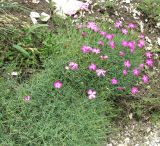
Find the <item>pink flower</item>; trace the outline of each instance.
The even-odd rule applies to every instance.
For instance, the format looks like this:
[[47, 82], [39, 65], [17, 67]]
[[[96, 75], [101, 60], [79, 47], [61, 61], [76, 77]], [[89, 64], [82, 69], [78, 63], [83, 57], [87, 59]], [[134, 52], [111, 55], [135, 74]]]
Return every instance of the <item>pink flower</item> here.
[[106, 72], [105, 70], [101, 69], [97, 69], [96, 72], [97, 76], [105, 76]]
[[96, 32], [100, 30], [99, 29], [95, 23], [93, 22], [88, 22], [87, 27], [88, 28]]
[[58, 80], [53, 83], [54, 88], [59, 89], [62, 87], [62, 82]]
[[87, 33], [86, 32], [82, 32], [81, 35], [82, 37], [86, 37], [87, 35]]
[[89, 65], [88, 69], [91, 71], [95, 71], [97, 68], [96, 64], [93, 64], [93, 63]]
[[143, 75], [142, 78], [143, 83], [146, 84], [149, 82], [149, 79], [147, 75]]
[[148, 58], [152, 58], [153, 54], [152, 53], [148, 51], [148, 52], [145, 53], [145, 56]]
[[78, 30], [82, 28], [84, 26], [81, 24], [77, 24], [76, 26], [76, 30], [77, 28]]
[[147, 58], [146, 63], [149, 67], [152, 67], [153, 65], [153, 60], [152, 59], [148, 59]]
[[74, 62], [70, 62], [69, 64], [69, 68], [72, 70], [77, 70], [78, 68], [78, 64]]
[[134, 76], [139, 76], [140, 72], [136, 67], [135, 70], [134, 68], [132, 72]]
[[128, 30], [123, 28], [122, 30], [121, 30], [123, 34], [127, 34], [128, 32]]
[[108, 58], [108, 56], [106, 55], [104, 56], [100, 56], [100, 59], [103, 60], [107, 60]]
[[144, 35], [142, 34], [139, 36], [142, 40], [144, 37]]
[[119, 81], [115, 78], [113, 78], [112, 77], [111, 84], [116, 85], [118, 82]]
[[85, 45], [81, 47], [81, 51], [85, 54], [86, 54], [90, 52], [91, 52], [92, 48], [88, 46], [85, 46]]
[[113, 50], [115, 47], [114, 41], [111, 41], [110, 40], [109, 45]]
[[101, 31], [100, 34], [101, 35], [104, 37], [105, 37], [107, 33], [103, 31]]
[[138, 47], [140, 48], [144, 47], [145, 43], [145, 41], [141, 39], [141, 40], [138, 41]]
[[101, 39], [99, 42], [98, 40], [98, 45], [104, 46], [104, 43]]
[[124, 40], [122, 42], [122, 46], [125, 47], [129, 46], [128, 45], [128, 42]]
[[120, 21], [115, 22], [115, 26], [114, 24], [115, 28], [118, 28], [122, 27], [122, 22]]
[[96, 91], [94, 90], [89, 89], [87, 92], [88, 96], [88, 99], [92, 99], [96, 98]]
[[126, 76], [127, 74], [127, 70], [125, 68], [123, 71], [123, 75]]
[[106, 37], [108, 40], [112, 40], [114, 36], [114, 34], [107, 34]]
[[136, 25], [132, 23], [129, 23], [128, 25], [128, 29], [129, 28], [133, 29], [136, 28]]
[[142, 70], [144, 68], [144, 64], [140, 64], [139, 66]]
[[125, 89], [122, 87], [117, 87], [117, 90], [121, 91]]
[[134, 49], [135, 47], [135, 42], [133, 41], [129, 42], [128, 41], [128, 46], [130, 49]]
[[129, 60], [125, 60], [127, 61], [124, 61], [124, 65], [125, 67], [130, 68], [131, 65]]
[[90, 51], [93, 53], [98, 54], [100, 53], [100, 49], [94, 48]]
[[121, 51], [119, 51], [119, 55], [120, 57], [124, 57], [125, 53]]
[[136, 87], [132, 87], [131, 90], [132, 95], [133, 94], [137, 94], [138, 92], [138, 88]]
[[31, 96], [24, 96], [23, 99], [26, 103], [27, 102], [31, 99]]

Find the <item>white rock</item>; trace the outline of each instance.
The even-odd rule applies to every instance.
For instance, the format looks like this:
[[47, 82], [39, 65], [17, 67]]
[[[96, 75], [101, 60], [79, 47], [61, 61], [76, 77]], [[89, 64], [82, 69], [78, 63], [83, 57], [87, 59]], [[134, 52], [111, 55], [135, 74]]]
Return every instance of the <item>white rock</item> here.
[[40, 16], [41, 15], [37, 12], [30, 12], [30, 17], [35, 18], [39, 18]]
[[12, 72], [11, 75], [13, 76], [17, 76], [18, 74], [18, 72]]
[[44, 12], [42, 12], [40, 18], [40, 20], [46, 22], [50, 19], [50, 15], [49, 15]]
[[127, 136], [124, 141], [126, 145], [127, 144], [131, 141], [130, 140]]
[[122, 2], [129, 3], [130, 3], [131, 0], [125, 0]]
[[41, 0], [32, 0], [32, 3], [38, 4], [40, 1]]
[[157, 39], [157, 43], [160, 47], [160, 37], [158, 37]]

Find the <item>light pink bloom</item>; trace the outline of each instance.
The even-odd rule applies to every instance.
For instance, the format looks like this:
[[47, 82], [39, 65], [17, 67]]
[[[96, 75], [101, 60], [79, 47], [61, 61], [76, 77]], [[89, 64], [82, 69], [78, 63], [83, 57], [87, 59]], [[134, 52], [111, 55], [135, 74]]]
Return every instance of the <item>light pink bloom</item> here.
[[115, 28], [119, 28], [122, 27], [122, 21], [119, 21], [115, 22], [115, 26], [114, 24]]
[[97, 54], [99, 54], [100, 53], [100, 49], [94, 48], [92, 48], [91, 52]]
[[81, 47], [81, 51], [85, 54], [86, 54], [90, 52], [91, 52], [92, 48], [88, 46], [85, 46], [85, 45]]
[[88, 99], [92, 99], [96, 98], [96, 91], [94, 90], [89, 89], [87, 92], [88, 96]]
[[82, 37], [86, 37], [87, 35], [87, 33], [86, 32], [82, 32], [81, 35]]
[[104, 56], [100, 56], [100, 59], [103, 60], [107, 60], [108, 58], [108, 56], [106, 55]]
[[142, 40], [144, 37], [144, 35], [142, 34], [139, 36]]
[[70, 62], [69, 64], [69, 68], [72, 70], [77, 70], [78, 68], [78, 64], [74, 62]]
[[115, 78], [113, 78], [112, 77], [111, 84], [116, 85], [118, 82], [119, 81]]
[[133, 29], [136, 28], [136, 25], [132, 23], [129, 23], [128, 25], [128, 29], [129, 28]]
[[124, 61], [124, 65], [125, 67], [130, 68], [131, 65], [129, 60], [125, 60], [127, 61]]
[[132, 87], [131, 90], [132, 95], [133, 94], [137, 94], [138, 92], [138, 88], [136, 87]]
[[58, 80], [53, 83], [54, 88], [59, 89], [62, 87], [62, 82]]
[[124, 57], [125, 53], [123, 51], [119, 51], [119, 55], [120, 57]]
[[106, 72], [104, 69], [97, 69], [96, 72], [97, 76], [105, 76]]
[[122, 42], [122, 46], [125, 47], [129, 46], [128, 45], [128, 42], [124, 40]]
[[128, 32], [128, 30], [123, 28], [122, 30], [121, 30], [123, 34], [127, 34]]
[[27, 102], [31, 99], [31, 96], [24, 96], [23, 99], [26, 103]]
[[140, 48], [144, 47], [145, 43], [145, 41], [141, 39], [141, 40], [138, 41], [138, 47]]
[[144, 64], [140, 64], [139, 66], [142, 70], [144, 68]]
[[148, 59], [147, 58], [146, 63], [149, 67], [152, 67], [153, 65], [153, 60], [152, 59]]
[[107, 34], [106, 37], [108, 40], [112, 40], [114, 36], [114, 34]]
[[98, 45], [104, 46], [104, 43], [101, 39], [99, 42], [98, 40]]
[[134, 76], [139, 76], [140, 72], [137, 68], [134, 68], [132, 72]]
[[101, 31], [100, 34], [101, 35], [104, 37], [105, 37], [107, 33], [103, 31]]
[[148, 51], [148, 52], [145, 53], [145, 56], [148, 58], [152, 58], [153, 54], [152, 53]]
[[88, 22], [87, 27], [88, 28], [96, 32], [100, 30], [99, 29], [95, 23], [93, 22]]
[[110, 40], [109, 45], [113, 50], [115, 47], [114, 41], [111, 41]]
[[82, 28], [84, 26], [81, 24], [77, 24], [76, 26], [76, 30], [77, 28], [78, 30]]
[[149, 79], [147, 75], [143, 75], [142, 78], [143, 83], [146, 84], [149, 82]]
[[127, 74], [127, 70], [125, 68], [123, 71], [123, 75], [126, 76]]
[[97, 68], [96, 64], [93, 64], [93, 63], [89, 65], [88, 69], [91, 71], [95, 71]]

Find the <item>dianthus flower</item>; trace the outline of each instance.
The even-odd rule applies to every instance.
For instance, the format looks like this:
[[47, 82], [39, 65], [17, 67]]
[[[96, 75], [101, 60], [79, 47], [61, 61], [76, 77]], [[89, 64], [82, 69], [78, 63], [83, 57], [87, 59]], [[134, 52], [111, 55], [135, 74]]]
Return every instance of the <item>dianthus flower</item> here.
[[88, 96], [88, 99], [92, 99], [96, 98], [96, 91], [94, 90], [89, 89], [87, 92]]
[[115, 47], [114, 41], [111, 41], [110, 40], [109, 45], [113, 50]]
[[127, 61], [124, 61], [124, 65], [125, 67], [130, 68], [131, 65], [129, 60], [125, 60]]
[[143, 75], [142, 78], [143, 83], [146, 84], [149, 82], [149, 79], [147, 75]]
[[53, 83], [54, 88], [60, 89], [62, 86], [62, 82], [58, 80]]
[[97, 68], [96, 64], [93, 64], [93, 63], [89, 65], [88, 68], [90, 71], [95, 71]]
[[147, 66], [152, 67], [153, 65], [153, 60], [151, 59], [147, 59], [146, 62]]
[[140, 72], [137, 68], [134, 68], [132, 72], [134, 76], [139, 76]]
[[122, 30], [121, 30], [123, 34], [127, 34], [128, 32], [128, 30], [123, 28]]
[[119, 81], [115, 78], [112, 78], [111, 80], [111, 84], [116, 85], [118, 82]]
[[85, 45], [81, 47], [81, 51], [85, 54], [86, 54], [90, 52], [91, 52], [92, 48], [88, 46], [85, 46]]
[[69, 68], [72, 70], [77, 70], [78, 68], [78, 64], [74, 62], [70, 62], [69, 64]]
[[119, 28], [122, 27], [122, 21], [119, 21], [115, 22], [115, 26], [114, 24], [115, 28]]
[[132, 87], [131, 90], [132, 95], [133, 94], [137, 94], [138, 92], [138, 88], [136, 87]]
[[106, 72], [104, 69], [97, 69], [96, 72], [97, 76], [105, 76]]
[[114, 34], [107, 34], [106, 37], [108, 40], [112, 40], [114, 36]]
[[129, 46], [128, 45], [128, 42], [124, 40], [122, 42], [122, 46], [125, 47]]
[[153, 54], [152, 53], [148, 51], [148, 52], [145, 53], [145, 56], [148, 58], [152, 58]]
[[27, 102], [31, 99], [31, 96], [24, 96], [23, 99], [26, 103]]

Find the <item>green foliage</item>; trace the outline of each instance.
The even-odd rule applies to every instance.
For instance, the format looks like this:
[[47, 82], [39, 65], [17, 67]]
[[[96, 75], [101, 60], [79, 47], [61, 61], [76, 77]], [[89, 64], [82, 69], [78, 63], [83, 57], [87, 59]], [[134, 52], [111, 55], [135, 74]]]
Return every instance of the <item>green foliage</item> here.
[[160, 20], [160, 1], [158, 0], [145, 0], [138, 5], [138, 9], [140, 9], [146, 16], [147, 14], [147, 17], [152, 19], [156, 21], [157, 22], [159, 22]]

